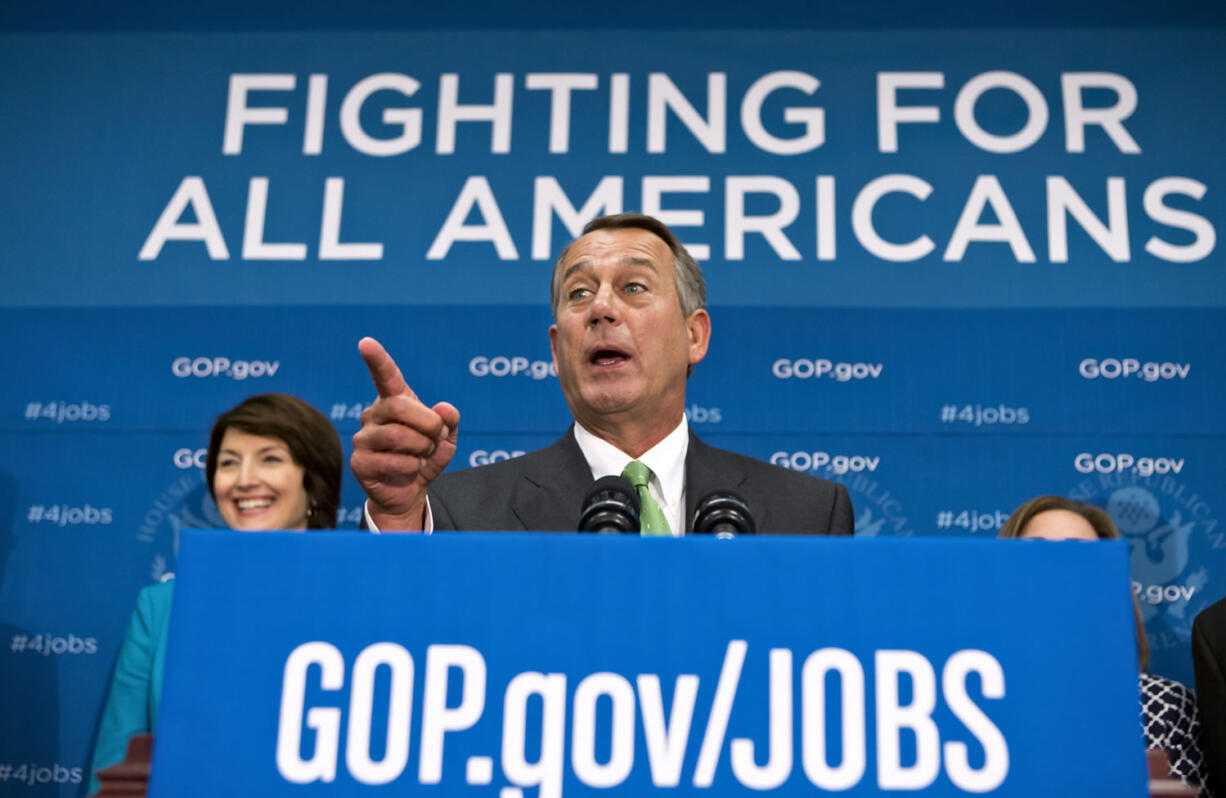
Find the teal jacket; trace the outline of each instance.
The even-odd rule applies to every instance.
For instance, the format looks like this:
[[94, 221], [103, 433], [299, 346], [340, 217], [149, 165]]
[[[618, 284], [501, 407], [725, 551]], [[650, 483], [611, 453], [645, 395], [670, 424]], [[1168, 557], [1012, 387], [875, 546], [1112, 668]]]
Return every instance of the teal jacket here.
[[133, 734], [153, 732], [156, 726], [162, 686], [168, 624], [173, 594], [173, 580], [144, 587], [140, 592], [115, 666], [92, 760], [90, 794], [99, 790], [96, 772], [123, 760], [129, 739]]

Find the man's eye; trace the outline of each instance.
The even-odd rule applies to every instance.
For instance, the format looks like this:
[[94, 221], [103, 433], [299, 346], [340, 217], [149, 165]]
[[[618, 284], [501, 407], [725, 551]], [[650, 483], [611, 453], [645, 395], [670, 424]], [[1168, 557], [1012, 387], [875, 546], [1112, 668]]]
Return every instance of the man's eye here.
[[589, 288], [581, 287], [571, 288], [568, 297], [572, 300], [579, 300], [584, 298], [590, 294]]
[[646, 286], [641, 283], [635, 282], [627, 284], [624, 290], [629, 293], [639, 293], [647, 290]]

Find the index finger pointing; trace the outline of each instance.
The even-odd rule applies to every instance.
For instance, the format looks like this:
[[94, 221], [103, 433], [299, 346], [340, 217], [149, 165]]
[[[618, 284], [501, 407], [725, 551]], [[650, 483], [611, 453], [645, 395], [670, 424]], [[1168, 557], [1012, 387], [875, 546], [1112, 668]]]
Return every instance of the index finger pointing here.
[[409, 387], [396, 363], [379, 342], [371, 337], [364, 337], [359, 341], [358, 348], [367, 366], [379, 396], [383, 398], [398, 395], [409, 395], [416, 399], [416, 395]]

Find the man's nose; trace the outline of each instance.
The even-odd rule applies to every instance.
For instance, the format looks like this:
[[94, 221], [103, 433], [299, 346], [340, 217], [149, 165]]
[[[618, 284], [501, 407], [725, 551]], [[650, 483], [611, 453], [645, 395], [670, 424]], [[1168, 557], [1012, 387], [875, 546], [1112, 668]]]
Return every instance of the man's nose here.
[[619, 316], [616, 307], [616, 300], [612, 287], [607, 283], [601, 285], [597, 290], [590, 305], [590, 311], [589, 324], [596, 325], [602, 321], [615, 322]]

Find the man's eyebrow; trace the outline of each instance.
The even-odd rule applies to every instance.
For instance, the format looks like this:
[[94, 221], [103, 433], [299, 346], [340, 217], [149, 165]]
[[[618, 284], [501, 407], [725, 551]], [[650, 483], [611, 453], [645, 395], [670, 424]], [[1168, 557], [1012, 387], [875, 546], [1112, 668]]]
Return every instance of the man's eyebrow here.
[[634, 256], [628, 256], [621, 261], [623, 265], [645, 266], [658, 274], [659, 271], [654, 262], [649, 258]]
[[[651, 259], [639, 256], [627, 256], [621, 260], [621, 265], [632, 266], [642, 266], [648, 268], [659, 275], [659, 270], [655, 264]], [[562, 278], [563, 283], [574, 273], [590, 267], [590, 261], [586, 258], [575, 262], [564, 271]]]
[[579, 260], [566, 269], [563, 275], [562, 280], [563, 282], [568, 279], [571, 275], [588, 267], [589, 264], [587, 260]]

